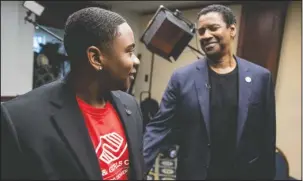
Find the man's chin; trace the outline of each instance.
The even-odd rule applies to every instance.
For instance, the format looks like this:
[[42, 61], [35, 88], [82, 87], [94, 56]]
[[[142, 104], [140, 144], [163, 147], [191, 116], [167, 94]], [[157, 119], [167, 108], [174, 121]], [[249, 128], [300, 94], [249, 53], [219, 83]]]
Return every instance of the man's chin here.
[[124, 92], [127, 92], [128, 91], [130, 87], [130, 83], [128, 82], [124, 82], [124, 84], [119, 84], [122, 85], [118, 87], [120, 88], [116, 89]]
[[120, 89], [120, 91], [127, 92], [129, 88], [125, 87], [124, 87]]
[[118, 86], [116, 87], [111, 89], [111, 91], [118, 91], [119, 90], [124, 92], [128, 91], [129, 87], [125, 86]]
[[217, 59], [221, 57], [221, 56], [220, 52], [214, 51], [208, 51], [210, 52], [205, 52], [206, 57], [208, 57], [210, 59], [216, 60]]

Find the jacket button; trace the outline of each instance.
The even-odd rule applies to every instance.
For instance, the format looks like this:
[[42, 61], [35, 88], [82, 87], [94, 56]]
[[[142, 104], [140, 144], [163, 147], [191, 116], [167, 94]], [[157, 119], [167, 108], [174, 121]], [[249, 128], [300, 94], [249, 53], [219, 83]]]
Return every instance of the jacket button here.
[[210, 148], [211, 144], [209, 142], [207, 146]]

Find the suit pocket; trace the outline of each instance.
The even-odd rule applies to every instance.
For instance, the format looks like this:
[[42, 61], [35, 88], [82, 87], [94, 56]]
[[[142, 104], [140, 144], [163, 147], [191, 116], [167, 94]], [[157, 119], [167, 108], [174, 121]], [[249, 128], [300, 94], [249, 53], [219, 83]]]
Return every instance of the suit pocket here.
[[258, 108], [262, 106], [260, 105], [262, 105], [260, 101], [256, 100], [252, 101], [250, 101], [249, 106], [251, 108]]
[[258, 162], [259, 156], [258, 156], [254, 158], [247, 162], [250, 164], [252, 164], [256, 162], [257, 160]]
[[247, 116], [250, 117], [259, 119], [259, 116], [262, 116], [262, 111], [263, 107], [261, 102], [250, 102], [248, 109], [249, 109], [248, 112], [249, 115]]
[[249, 98], [249, 106], [252, 107], [260, 107], [260, 106], [262, 102], [262, 100], [260, 94], [255, 92], [252, 92], [252, 94]]

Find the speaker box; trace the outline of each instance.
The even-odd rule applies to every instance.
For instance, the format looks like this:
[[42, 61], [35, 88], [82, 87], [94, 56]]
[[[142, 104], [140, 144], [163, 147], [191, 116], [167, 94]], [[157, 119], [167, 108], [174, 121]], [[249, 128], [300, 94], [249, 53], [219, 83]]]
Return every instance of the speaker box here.
[[175, 62], [193, 37], [195, 32], [194, 24], [188, 23], [182, 19], [180, 15], [177, 10], [175, 13], [173, 13], [162, 6], [161, 5], [152, 19], [144, 32], [142, 37], [141, 37], [140, 41], [145, 44], [146, 48], [153, 53], [158, 55], [171, 62], [170, 57], [174, 57]]

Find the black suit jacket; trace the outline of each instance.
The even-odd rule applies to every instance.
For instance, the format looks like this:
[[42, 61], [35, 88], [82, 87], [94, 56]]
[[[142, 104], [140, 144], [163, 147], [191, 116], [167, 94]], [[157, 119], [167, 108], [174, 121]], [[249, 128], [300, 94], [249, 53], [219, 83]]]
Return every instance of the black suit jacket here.
[[[1, 178], [52, 179], [68, 179], [101, 180], [102, 176], [97, 158], [82, 115], [79, 108], [75, 97], [75, 93], [71, 90], [65, 80], [59, 80], [36, 89], [13, 100], [1, 104]], [[130, 160], [129, 179], [143, 179], [143, 160], [142, 151], [143, 125], [141, 112], [135, 99], [131, 96], [121, 91], [113, 91], [110, 93], [111, 101], [119, 115], [125, 129], [128, 145]]]
[[[144, 137], [144, 158], [147, 166], [145, 172], [150, 169], [161, 147], [172, 144], [169, 140], [171, 135], [180, 147], [178, 157], [177, 179], [205, 179], [207, 176], [207, 170], [211, 159], [210, 150], [211, 149], [209, 100], [208, 71], [207, 63], [206, 59], [201, 59], [192, 64], [179, 69], [174, 72], [169, 82], [160, 104], [160, 109], [151, 122], [147, 125]], [[237, 125], [237, 145], [235, 162], [234, 167], [238, 179], [273, 179], [275, 174], [275, 106], [274, 89], [270, 72], [264, 68], [240, 58], [236, 57], [238, 65], [239, 74], [239, 95]]]

